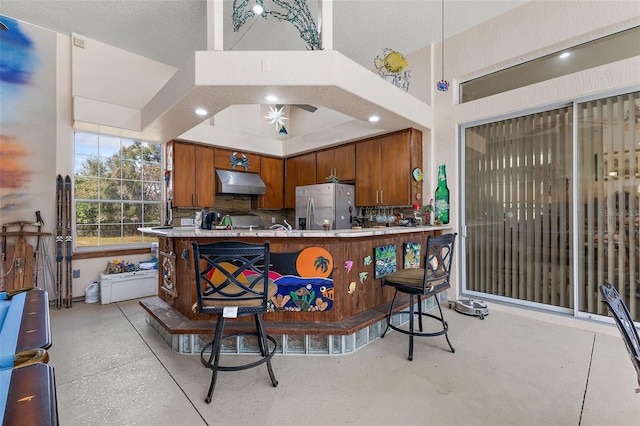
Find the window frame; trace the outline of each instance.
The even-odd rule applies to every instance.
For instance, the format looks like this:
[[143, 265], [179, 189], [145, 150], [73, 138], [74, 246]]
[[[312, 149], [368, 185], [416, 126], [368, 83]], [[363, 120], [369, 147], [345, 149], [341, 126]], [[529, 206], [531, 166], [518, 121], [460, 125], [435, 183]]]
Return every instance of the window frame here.
[[[156, 239], [136, 231], [141, 227], [159, 226], [162, 222], [162, 210], [164, 194], [163, 171], [164, 149], [161, 143], [133, 139], [83, 131], [74, 131], [74, 164], [73, 168], [74, 190], [72, 201], [72, 208], [74, 236], [74, 252], [86, 252], [143, 248], [147, 247]], [[104, 220], [109, 211], [103, 209], [108, 206], [115, 207], [108, 222]], [[90, 217], [79, 217], [79, 211], [89, 212]], [[108, 226], [112, 230], [113, 236], [104, 236]], [[94, 239], [93, 244], [86, 244], [89, 238]], [[132, 213], [127, 215], [126, 208]], [[127, 243], [128, 238], [135, 240]], [[134, 174], [128, 176], [124, 173]]]

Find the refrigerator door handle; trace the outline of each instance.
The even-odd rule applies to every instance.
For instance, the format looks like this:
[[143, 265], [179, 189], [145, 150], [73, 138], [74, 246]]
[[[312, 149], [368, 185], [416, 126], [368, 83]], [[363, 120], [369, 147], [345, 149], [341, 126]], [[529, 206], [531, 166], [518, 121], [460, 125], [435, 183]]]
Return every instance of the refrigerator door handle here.
[[313, 198], [309, 197], [308, 199], [307, 197], [307, 207], [305, 216], [305, 220], [307, 221], [306, 225], [306, 229], [311, 229], [311, 222], [313, 215], [313, 211], [312, 213], [313, 207]]
[[314, 201], [313, 197], [309, 197], [308, 203], [307, 206], [307, 229], [309, 230], [313, 229], [313, 225], [315, 220], [315, 210]]

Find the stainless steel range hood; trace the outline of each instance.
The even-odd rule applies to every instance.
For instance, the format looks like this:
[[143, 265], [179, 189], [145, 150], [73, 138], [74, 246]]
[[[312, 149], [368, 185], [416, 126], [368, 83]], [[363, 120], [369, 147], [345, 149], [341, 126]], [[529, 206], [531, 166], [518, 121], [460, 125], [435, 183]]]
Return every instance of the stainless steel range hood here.
[[222, 170], [216, 170], [217, 177], [217, 193], [234, 194], [238, 194], [261, 195], [266, 193], [266, 186], [258, 174], [254, 173]]

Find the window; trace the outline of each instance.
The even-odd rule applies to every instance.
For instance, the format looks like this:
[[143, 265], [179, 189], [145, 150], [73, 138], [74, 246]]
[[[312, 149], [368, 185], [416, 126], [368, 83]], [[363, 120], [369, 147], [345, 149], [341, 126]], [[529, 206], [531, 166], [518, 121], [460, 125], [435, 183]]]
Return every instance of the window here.
[[[460, 84], [460, 98], [462, 103], [471, 101], [565, 75], [636, 56], [640, 53], [640, 27], [636, 27], [585, 43], [533, 60], [474, 79]], [[568, 57], [562, 58], [558, 53], [570, 53]]]
[[161, 169], [162, 152], [160, 144], [156, 144], [110, 136], [75, 132], [74, 195], [76, 217], [76, 248], [104, 247], [141, 245], [154, 241], [152, 237], [143, 235], [136, 228], [159, 225], [161, 221], [161, 196], [162, 192]]

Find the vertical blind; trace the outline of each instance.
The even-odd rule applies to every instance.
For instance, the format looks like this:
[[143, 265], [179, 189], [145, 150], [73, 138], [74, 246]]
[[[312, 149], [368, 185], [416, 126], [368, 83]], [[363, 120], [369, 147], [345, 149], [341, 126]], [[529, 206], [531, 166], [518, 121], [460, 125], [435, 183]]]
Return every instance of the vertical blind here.
[[465, 132], [465, 222], [467, 226], [466, 254], [466, 288], [474, 291], [568, 308], [573, 306], [572, 240], [569, 233], [572, 227], [572, 106], [468, 128]]
[[640, 320], [640, 308], [638, 300], [640, 296], [639, 223], [640, 169], [639, 165], [640, 137], [640, 91], [578, 104], [579, 184], [580, 209], [579, 214], [581, 226], [578, 230], [581, 240], [579, 284], [580, 311], [607, 315], [606, 308], [601, 302], [601, 297], [598, 291], [599, 286], [606, 282], [614, 285], [629, 308], [632, 316], [636, 321]]
[[[580, 312], [608, 315], [598, 290], [603, 283], [613, 283], [627, 305], [635, 321], [640, 320], [640, 91], [580, 103], [576, 105], [577, 153], [572, 152], [573, 106], [472, 127], [465, 129], [465, 222], [467, 226], [465, 282], [466, 289], [483, 293], [567, 308], [577, 306]], [[575, 201], [572, 190], [576, 178], [578, 191]], [[573, 277], [574, 259], [577, 264], [577, 277]], [[578, 247], [573, 247], [573, 235], [577, 235]], [[577, 176], [572, 175], [574, 160], [577, 166]], [[572, 223], [574, 208], [578, 222]], [[574, 284], [578, 300], [574, 300]]]

